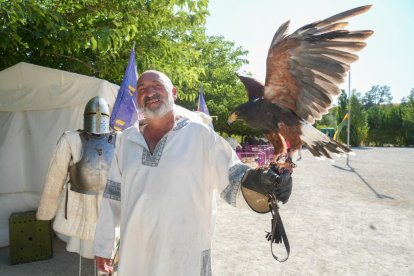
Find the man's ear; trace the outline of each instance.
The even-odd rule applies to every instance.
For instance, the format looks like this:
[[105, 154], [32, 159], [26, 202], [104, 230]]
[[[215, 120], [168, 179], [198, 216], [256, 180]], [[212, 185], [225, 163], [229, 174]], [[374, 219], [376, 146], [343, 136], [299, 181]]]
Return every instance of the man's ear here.
[[174, 101], [177, 99], [177, 89], [174, 87], [173, 86], [172, 93]]

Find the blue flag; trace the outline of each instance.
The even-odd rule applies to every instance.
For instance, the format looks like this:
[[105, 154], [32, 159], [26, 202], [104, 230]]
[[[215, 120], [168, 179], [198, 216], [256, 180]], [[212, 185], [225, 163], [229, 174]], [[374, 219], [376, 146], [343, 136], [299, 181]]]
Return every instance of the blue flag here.
[[136, 87], [138, 77], [135, 56], [135, 52], [134, 47], [131, 51], [127, 67], [116, 99], [110, 119], [109, 123], [111, 128], [117, 131], [122, 131], [127, 128], [134, 124], [137, 120], [139, 116], [139, 111], [136, 105], [136, 98], [137, 94]]
[[[202, 86], [200, 83], [200, 89], [198, 101], [197, 107], [197, 111], [202, 112], [207, 115], [210, 116], [206, 103], [204, 98]], [[210, 126], [214, 129], [213, 125], [214, 124], [210, 123]]]

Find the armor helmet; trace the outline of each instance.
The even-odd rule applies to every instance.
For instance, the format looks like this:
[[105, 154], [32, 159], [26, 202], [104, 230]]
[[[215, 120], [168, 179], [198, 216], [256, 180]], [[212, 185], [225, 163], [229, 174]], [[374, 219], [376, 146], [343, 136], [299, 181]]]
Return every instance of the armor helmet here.
[[103, 98], [96, 96], [89, 101], [86, 105], [84, 112], [84, 130], [89, 133], [98, 134], [102, 134], [109, 133], [109, 124], [110, 114], [109, 107], [107, 103]]

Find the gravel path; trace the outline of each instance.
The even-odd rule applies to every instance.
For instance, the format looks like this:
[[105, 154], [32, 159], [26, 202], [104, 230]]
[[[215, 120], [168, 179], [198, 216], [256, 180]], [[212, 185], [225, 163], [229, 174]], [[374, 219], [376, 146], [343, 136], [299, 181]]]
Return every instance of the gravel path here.
[[296, 162], [298, 166], [294, 172], [294, 190], [288, 203], [279, 208], [291, 246], [291, 257], [284, 263], [277, 263], [271, 255], [269, 243], [263, 238], [270, 225], [270, 214], [260, 215], [247, 210], [238, 210], [220, 202], [214, 243], [213, 272], [217, 275], [414, 275], [414, 148], [358, 148], [353, 151], [357, 154], [350, 157], [348, 166], [345, 158], [335, 160], [335, 163], [315, 160], [307, 150], [302, 151], [303, 159]]
[[[306, 149], [302, 151], [303, 159], [297, 162], [298, 167], [294, 171], [294, 189], [289, 202], [281, 206], [280, 210], [291, 246], [291, 257], [284, 263], [277, 263], [270, 254], [270, 246], [264, 237], [270, 226], [270, 214], [260, 215], [248, 210], [232, 208], [219, 200], [212, 266], [214, 275], [385, 275], [414, 275], [414, 148], [355, 148], [356, 155], [350, 157], [348, 166], [345, 158], [337, 159], [333, 162], [315, 160]], [[77, 254], [65, 252], [63, 243], [56, 239], [54, 245], [54, 257], [48, 260], [12, 266], [9, 265], [9, 247], [0, 248], [0, 275], [77, 275], [79, 258]], [[83, 259], [83, 275], [93, 275], [93, 261]], [[280, 254], [284, 253], [281, 246]]]

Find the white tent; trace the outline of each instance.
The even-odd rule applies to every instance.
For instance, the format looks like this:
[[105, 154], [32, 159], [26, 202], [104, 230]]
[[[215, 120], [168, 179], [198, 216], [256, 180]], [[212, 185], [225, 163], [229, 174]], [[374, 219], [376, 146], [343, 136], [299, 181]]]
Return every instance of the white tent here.
[[105, 80], [25, 63], [20, 63], [0, 72], [0, 207], [0, 246], [7, 246], [9, 242], [8, 219], [12, 213], [37, 209], [52, 152], [60, 136], [67, 130], [75, 130], [83, 128], [83, 111], [87, 102], [94, 96], [101, 96], [107, 101], [111, 109], [117, 95], [119, 87]]

